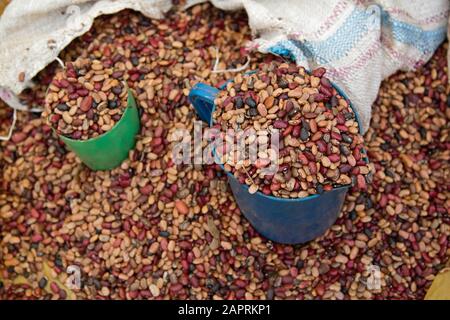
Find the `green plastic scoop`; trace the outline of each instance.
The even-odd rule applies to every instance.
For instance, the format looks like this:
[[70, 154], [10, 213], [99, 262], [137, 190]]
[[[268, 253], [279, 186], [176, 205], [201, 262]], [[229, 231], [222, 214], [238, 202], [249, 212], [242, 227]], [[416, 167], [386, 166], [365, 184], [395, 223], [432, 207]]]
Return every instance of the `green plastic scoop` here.
[[89, 140], [76, 140], [60, 135], [58, 135], [71, 151], [73, 151], [91, 170], [110, 170], [120, 165], [128, 156], [129, 150], [133, 148], [135, 144], [135, 137], [140, 129], [140, 124], [139, 113], [132, 92], [128, 89], [127, 107], [121, 118], [110, 131]]

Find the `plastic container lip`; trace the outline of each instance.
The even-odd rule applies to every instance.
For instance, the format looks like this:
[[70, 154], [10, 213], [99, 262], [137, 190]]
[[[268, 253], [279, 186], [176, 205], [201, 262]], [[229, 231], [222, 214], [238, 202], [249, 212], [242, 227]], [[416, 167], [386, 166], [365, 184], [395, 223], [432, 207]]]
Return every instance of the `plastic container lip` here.
[[81, 144], [89, 142], [96, 141], [107, 135], [115, 130], [125, 117], [125, 114], [129, 112], [132, 107], [128, 102], [128, 95], [133, 93], [128, 89], [127, 96], [127, 105], [119, 121], [117, 121], [115, 125], [109, 130], [95, 137], [87, 139], [88, 140], [79, 140], [70, 138], [62, 134], [58, 134], [54, 128], [52, 126], [52, 130], [59, 136], [71, 142]]
[[[298, 202], [310, 200], [317, 198], [321, 196], [321, 194], [316, 194], [301, 198], [286, 198], [271, 196], [265, 194], [258, 190], [255, 194], [273, 200], [287, 202]], [[345, 93], [336, 85], [330, 81], [332, 85], [341, 96], [346, 100], [354, 114], [358, 124], [358, 129], [360, 134], [362, 134], [362, 127], [361, 122], [359, 116], [357, 112], [354, 108], [352, 104]], [[351, 185], [343, 185], [332, 189], [333, 190], [327, 191], [323, 193], [330, 192], [340, 189], [347, 189], [351, 187]], [[225, 170], [223, 164], [217, 163], [226, 173], [229, 178], [236, 179], [232, 173]], [[366, 156], [365, 161], [367, 163], [369, 163], [368, 157], [365, 149], [363, 147], [362, 153]], [[220, 90], [223, 90], [227, 84], [233, 80], [229, 80], [219, 87]], [[214, 158], [218, 161], [217, 156], [215, 149], [213, 149]], [[246, 184], [240, 184], [248, 191], [249, 186]], [[214, 104], [211, 114], [212, 115], [215, 111], [216, 105]], [[245, 73], [248, 74], [252, 74], [257, 72], [256, 70]], [[210, 127], [213, 123], [213, 117], [211, 116]], [[309, 75], [311, 73], [307, 71]]]

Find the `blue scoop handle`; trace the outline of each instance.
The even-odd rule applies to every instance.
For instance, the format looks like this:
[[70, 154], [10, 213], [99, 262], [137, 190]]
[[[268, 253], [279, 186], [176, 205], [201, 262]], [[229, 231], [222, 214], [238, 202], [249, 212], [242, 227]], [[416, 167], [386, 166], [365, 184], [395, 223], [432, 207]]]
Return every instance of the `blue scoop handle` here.
[[215, 107], [214, 101], [217, 95], [221, 91], [216, 88], [203, 83], [197, 83], [190, 91], [189, 98], [201, 120], [205, 121], [210, 127], [213, 121], [212, 117]]

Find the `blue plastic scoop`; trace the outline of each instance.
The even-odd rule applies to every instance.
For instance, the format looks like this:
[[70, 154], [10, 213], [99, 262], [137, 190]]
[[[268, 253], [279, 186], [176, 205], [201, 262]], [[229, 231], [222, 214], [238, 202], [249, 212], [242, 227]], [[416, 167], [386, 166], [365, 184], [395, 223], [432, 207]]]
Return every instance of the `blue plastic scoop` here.
[[[237, 203], [241, 211], [259, 233], [276, 242], [291, 244], [304, 243], [320, 236], [336, 221], [344, 201], [349, 186], [338, 187], [320, 194], [312, 195], [304, 198], [292, 199], [279, 198], [258, 192], [250, 195], [247, 184], [241, 184], [231, 173], [227, 172], [228, 180]], [[211, 126], [213, 122], [212, 115], [215, 108], [214, 99], [221, 90], [199, 82], [190, 91], [189, 98], [200, 118]], [[342, 97], [349, 101], [343, 92], [333, 84], [334, 87]], [[350, 106], [354, 112], [361, 132], [361, 124], [356, 111]], [[220, 88], [225, 89], [226, 84]]]

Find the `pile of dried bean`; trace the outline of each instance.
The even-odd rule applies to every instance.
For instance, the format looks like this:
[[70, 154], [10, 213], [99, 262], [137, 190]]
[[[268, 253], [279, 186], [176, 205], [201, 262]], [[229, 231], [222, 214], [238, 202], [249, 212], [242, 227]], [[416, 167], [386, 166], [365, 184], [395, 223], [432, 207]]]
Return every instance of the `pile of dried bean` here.
[[[215, 101], [216, 108], [213, 116], [216, 124], [223, 132], [235, 132], [234, 137], [244, 132], [246, 148], [265, 146], [257, 154], [256, 161], [239, 153], [246, 152], [237, 148], [219, 149], [225, 169], [232, 172], [240, 182], [248, 184], [250, 194], [259, 190], [267, 195], [290, 198], [304, 197], [314, 194], [319, 194], [340, 186], [353, 184], [362, 190], [366, 190], [366, 177], [370, 171], [363, 149], [363, 138], [359, 133], [358, 122], [347, 100], [338, 93], [325, 75], [325, 68], [319, 68], [308, 74], [305, 69], [292, 63], [282, 63], [275, 61], [269, 64], [261, 64], [256, 73], [236, 76], [217, 97]], [[272, 133], [275, 128], [279, 132], [279, 151], [272, 148], [268, 142], [272, 140]], [[279, 168], [275, 174], [266, 175], [261, 171], [269, 166], [271, 162], [277, 163]]]

